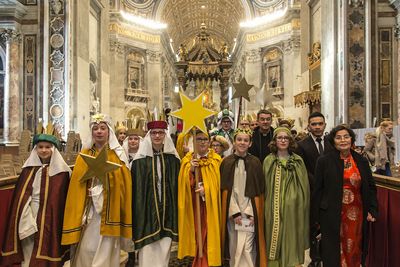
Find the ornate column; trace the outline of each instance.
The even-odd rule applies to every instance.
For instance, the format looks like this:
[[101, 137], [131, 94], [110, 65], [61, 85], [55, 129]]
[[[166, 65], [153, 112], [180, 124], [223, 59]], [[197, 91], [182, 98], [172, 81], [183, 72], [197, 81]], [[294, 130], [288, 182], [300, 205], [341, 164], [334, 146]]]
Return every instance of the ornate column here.
[[[66, 99], [68, 95], [65, 84], [65, 71], [66, 67], [65, 54], [65, 46], [66, 42], [65, 37], [65, 25], [66, 21], [65, 6], [65, 0], [55, 0], [53, 1], [49, 1], [49, 9], [46, 11], [49, 12], [49, 31], [49, 40], [48, 38], [49, 46], [48, 65], [49, 77], [48, 86], [49, 90], [48, 101], [48, 110], [50, 117], [48, 120], [58, 125], [62, 134], [65, 134], [65, 126], [67, 122], [65, 121], [66, 113]], [[45, 109], [44, 112], [48, 112]]]
[[10, 29], [7, 29], [0, 33], [0, 36], [6, 40], [6, 64], [4, 92], [4, 132], [3, 132], [5, 143], [9, 144], [18, 143], [18, 137], [20, 130], [20, 114], [19, 91], [20, 79], [19, 75], [20, 67], [20, 52], [21, 34], [14, 30]]
[[221, 74], [221, 75], [219, 83], [221, 93], [220, 98], [220, 108], [221, 110], [225, 109], [229, 109], [229, 97], [228, 92], [229, 74], [229, 70], [225, 68]]
[[363, 0], [348, 0], [347, 17], [347, 21], [348, 25], [347, 29], [348, 58], [347, 62], [348, 80], [348, 94], [347, 96], [349, 100], [348, 105], [348, 124], [353, 128], [362, 128], [366, 127], [366, 51], [365, 28], [366, 18]]

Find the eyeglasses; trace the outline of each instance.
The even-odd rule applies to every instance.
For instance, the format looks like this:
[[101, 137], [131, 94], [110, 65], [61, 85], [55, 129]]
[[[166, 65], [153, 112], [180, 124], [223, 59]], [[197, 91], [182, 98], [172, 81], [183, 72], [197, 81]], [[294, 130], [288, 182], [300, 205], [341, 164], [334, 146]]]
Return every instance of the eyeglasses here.
[[214, 147], [218, 148], [216, 147], [221, 147], [221, 144], [213, 144], [210, 146]]
[[275, 138], [277, 139], [277, 140], [282, 142], [287, 141], [291, 140], [290, 139], [290, 137], [288, 136], [279, 136]]
[[209, 141], [209, 139], [207, 138], [196, 138], [196, 141], [199, 142], [203, 142], [204, 143]]
[[221, 121], [221, 123], [231, 123], [231, 121], [229, 120], [225, 120]]
[[335, 136], [335, 138], [334, 139], [339, 141], [342, 140], [347, 140], [351, 139], [351, 136], [349, 135], [346, 135], [342, 136]]
[[152, 131], [149, 133], [153, 136], [154, 136], [158, 135], [161, 136], [165, 135], [165, 131]]

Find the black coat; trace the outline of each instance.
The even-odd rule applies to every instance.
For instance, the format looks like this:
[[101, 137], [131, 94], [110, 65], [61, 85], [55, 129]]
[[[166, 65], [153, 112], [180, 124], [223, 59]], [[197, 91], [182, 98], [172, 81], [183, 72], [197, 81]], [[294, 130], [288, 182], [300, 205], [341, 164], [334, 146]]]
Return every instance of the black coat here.
[[[319, 158], [316, 165], [315, 175], [316, 181], [311, 203], [311, 219], [315, 226], [319, 222], [322, 237], [321, 244], [322, 259], [324, 267], [336, 267], [340, 266], [340, 238], [341, 216], [343, 189], [343, 184], [344, 162], [340, 157], [339, 151], [335, 150]], [[350, 151], [361, 175], [361, 193], [363, 209], [362, 238], [362, 263], [364, 266], [368, 248], [368, 224], [366, 219], [368, 211], [376, 219], [378, 215], [378, 208], [376, 194], [376, 186], [367, 160], [354, 151]]]
[[[295, 153], [302, 157], [305, 164], [307, 170], [310, 187], [310, 191], [312, 194], [314, 187], [315, 181], [314, 177], [314, 173], [317, 160], [320, 156], [318, 149], [311, 135], [310, 135], [303, 140], [297, 143], [297, 147]], [[324, 155], [334, 150], [333, 146], [331, 144], [327, 139], [325, 136], [324, 141]]]
[[270, 127], [270, 131], [265, 135], [263, 135], [260, 131], [260, 130], [259, 126], [255, 128], [255, 129], [252, 136], [252, 144], [250, 148], [249, 149], [249, 153], [255, 156], [260, 159], [261, 165], [268, 154], [270, 154], [270, 150], [268, 146], [271, 141], [272, 141], [273, 137], [274, 128]]

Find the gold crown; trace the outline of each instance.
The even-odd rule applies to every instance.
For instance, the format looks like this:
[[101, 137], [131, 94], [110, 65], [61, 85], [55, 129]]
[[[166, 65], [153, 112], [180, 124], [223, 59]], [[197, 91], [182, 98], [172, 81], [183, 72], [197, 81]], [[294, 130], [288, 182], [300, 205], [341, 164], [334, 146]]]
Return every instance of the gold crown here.
[[61, 134], [58, 128], [58, 127], [54, 126], [56, 125], [49, 122], [46, 127], [43, 126], [43, 122], [41, 121], [40, 120], [36, 128], [36, 134], [44, 134], [51, 135], [55, 136], [58, 140], [61, 140]]
[[278, 127], [287, 127], [288, 129], [292, 129], [294, 125], [295, 120], [290, 118], [284, 119], [286, 118], [278, 118]]
[[124, 123], [125, 122], [120, 122], [118, 120], [114, 127], [116, 132], [117, 132], [124, 129], [127, 130], [127, 128]]

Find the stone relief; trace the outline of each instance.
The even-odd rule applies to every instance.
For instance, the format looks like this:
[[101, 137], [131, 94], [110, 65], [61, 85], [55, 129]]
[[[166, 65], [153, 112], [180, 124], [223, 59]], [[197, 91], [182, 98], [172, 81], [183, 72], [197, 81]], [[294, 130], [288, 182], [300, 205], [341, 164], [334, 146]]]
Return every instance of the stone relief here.
[[63, 1], [61, 0], [50, 0], [50, 4], [51, 10], [54, 16], [55, 15], [63, 15]]
[[64, 56], [63, 53], [60, 52], [60, 50], [54, 50], [52, 54], [50, 56], [50, 60], [53, 64], [53, 65], [57, 66], [61, 64], [61, 62], [65, 61], [64, 60]]
[[51, 22], [50, 25], [51, 29], [55, 32], [59, 32], [64, 26], [64, 24], [63, 20], [59, 17], [55, 17]]
[[97, 74], [97, 69], [94, 63], [92, 61], [89, 65], [89, 69], [90, 89], [90, 106], [89, 110], [92, 115], [97, 113], [100, 112], [100, 100], [98, 96], [97, 89], [97, 83], [98, 79]]

